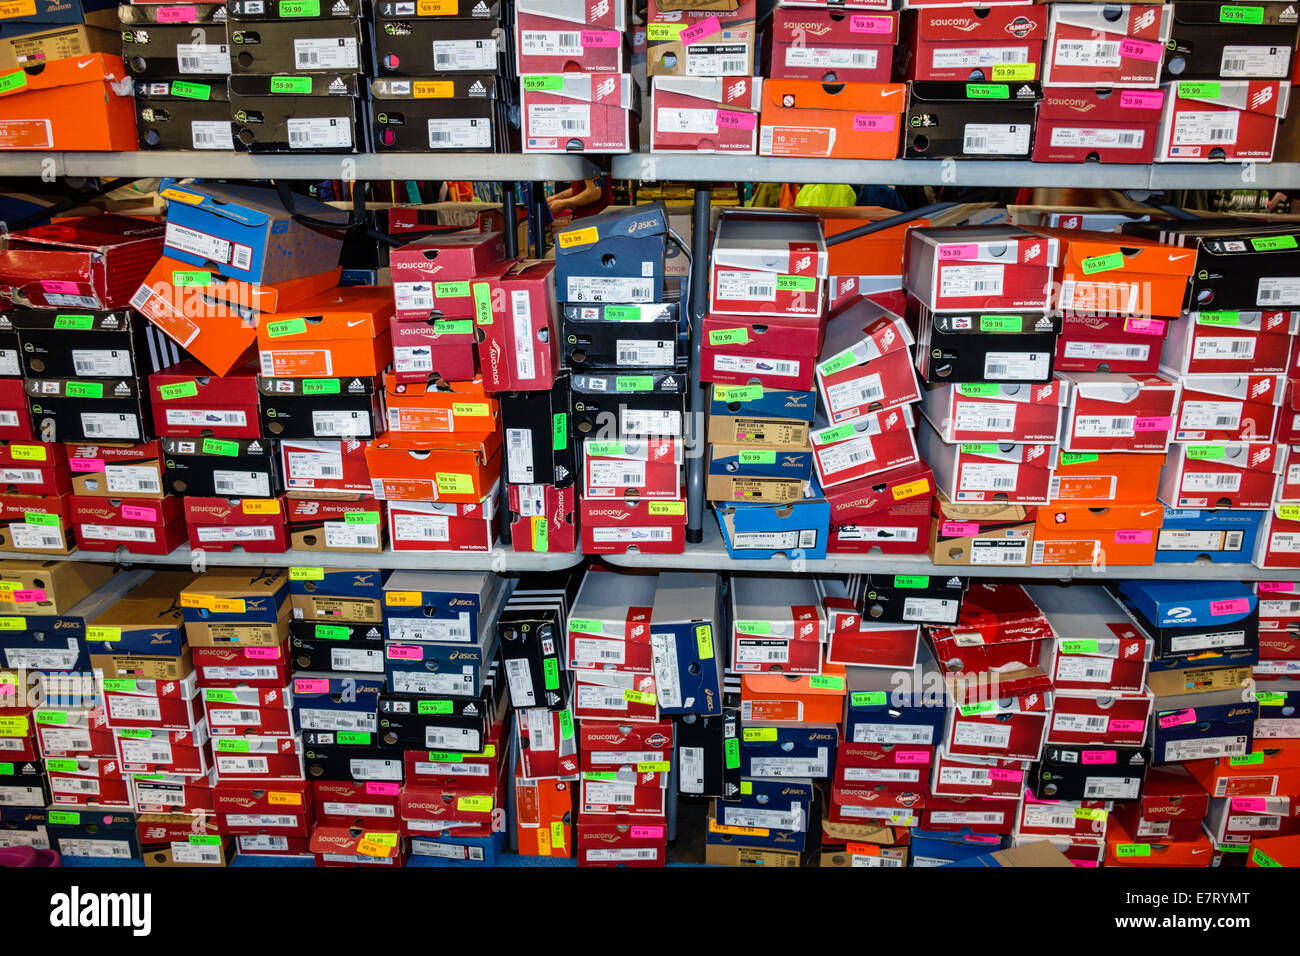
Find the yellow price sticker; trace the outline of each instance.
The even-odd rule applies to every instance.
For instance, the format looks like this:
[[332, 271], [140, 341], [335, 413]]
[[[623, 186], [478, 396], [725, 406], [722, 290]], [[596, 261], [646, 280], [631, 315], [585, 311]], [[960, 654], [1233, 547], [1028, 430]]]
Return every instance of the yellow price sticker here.
[[10, 453], [12, 458], [16, 460], [47, 461], [47, 451], [42, 445], [23, 445], [15, 444], [10, 446]]
[[928, 479], [919, 479], [919, 480], [900, 485], [892, 489], [891, 493], [895, 501], [922, 495], [931, 493], [931, 486]]
[[381, 843], [376, 842], [364, 837], [357, 844], [356, 851], [358, 855], [380, 858], [388, 857], [390, 848]]
[[1300, 505], [1290, 504], [1282, 504], [1276, 506], [1276, 513], [1278, 517], [1284, 520], [1300, 520]]
[[651, 706], [656, 703], [656, 695], [651, 692], [641, 692], [633, 690], [624, 690], [623, 695], [625, 701]]
[[20, 582], [0, 581], [0, 592], [8, 592], [21, 589], [23, 586]]
[[710, 625], [701, 625], [696, 627], [695, 632], [697, 644], [697, 651], [698, 655], [701, 660], [709, 660], [714, 658], [714, 651]]
[[301, 794], [290, 792], [269, 791], [267, 797], [269, 805], [284, 806], [302, 806], [302, 798]]
[[398, 837], [397, 833], [376, 832], [363, 833], [363, 839], [367, 839], [386, 847], [395, 848], [398, 842]]
[[648, 513], [653, 516], [681, 516], [685, 514], [685, 502], [677, 501], [668, 501], [666, 502], [650, 502], [648, 505]]
[[492, 796], [463, 796], [457, 798], [457, 810], [468, 812], [491, 812], [494, 804]]
[[562, 232], [558, 235], [558, 241], [561, 248], [573, 248], [592, 244], [598, 241], [599, 236], [597, 228], [593, 227], [579, 229]]
[[668, 761], [651, 761], [649, 762], [640, 762], [636, 764], [636, 769], [638, 773], [664, 772], [669, 772], [672, 764]]
[[438, 494], [456, 494], [461, 495], [474, 493], [473, 480], [468, 474], [439, 472], [435, 475]]
[[211, 604], [212, 599], [210, 595], [198, 594], [187, 592], [183, 592], [180, 596], [180, 603], [182, 608], [209, 608]]
[[1077, 819], [1084, 819], [1096, 821], [1105, 821], [1108, 817], [1108, 811], [1102, 809], [1082, 808], [1074, 809], [1074, 817]]
[[775, 742], [778, 738], [778, 732], [776, 728], [747, 728], [742, 731], [742, 740], [745, 742]]
[[770, 831], [765, 828], [735, 826], [719, 824], [710, 816], [709, 821], [709, 830], [714, 833], [758, 837], [767, 837]]
[[1036, 73], [1036, 65], [1032, 63], [1005, 63], [993, 65], [991, 71], [991, 79], [995, 81], [1031, 81], [1035, 79]]
[[244, 514], [252, 515], [255, 514], [269, 514], [273, 515], [282, 513], [280, 503], [277, 499], [244, 499], [242, 502], [242, 510]]
[[324, 579], [324, 569], [321, 567], [290, 567], [289, 572], [289, 577], [291, 581], [316, 581]]
[[168, 188], [161, 191], [161, 197], [170, 200], [182, 202], [187, 204], [196, 205], [202, 204], [204, 197], [174, 188]]
[[452, 410], [454, 415], [472, 416], [490, 416], [490, 411], [489, 405], [485, 403], [472, 403], [460, 402], [452, 404]]
[[385, 593], [385, 606], [417, 607], [422, 604], [422, 593], [411, 591], [391, 591]]
[[454, 84], [450, 81], [413, 81], [412, 86], [412, 93], [414, 98], [451, 98], [454, 94]]
[[676, 41], [684, 28], [686, 24], [665, 23], [652, 23], [647, 26], [647, 41]]
[[242, 614], [246, 612], [246, 601], [241, 598], [213, 598], [211, 604], [211, 609], [214, 613], [235, 614]]
[[26, 630], [26, 617], [6, 616], [0, 618], [0, 631], [17, 631]]
[[563, 849], [565, 845], [564, 823], [558, 821], [550, 823], [550, 842], [553, 847], [557, 849]]
[[89, 641], [100, 641], [113, 642], [121, 640], [121, 627], [95, 626], [97, 627], [87, 627], [86, 632], [86, 639]]

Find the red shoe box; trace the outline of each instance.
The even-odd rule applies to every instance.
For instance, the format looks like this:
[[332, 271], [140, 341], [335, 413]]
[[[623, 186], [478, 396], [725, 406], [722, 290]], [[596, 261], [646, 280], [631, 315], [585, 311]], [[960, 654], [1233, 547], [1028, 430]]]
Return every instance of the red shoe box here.
[[664, 817], [666, 802], [665, 789], [658, 783], [643, 784], [639, 780], [634, 783], [629, 781], [594, 779], [584, 774], [580, 786], [579, 821], [592, 817], [609, 817], [611, 823], [622, 822], [630, 825], [631, 821], [653, 820]]
[[589, 499], [584, 497], [580, 504], [581, 518], [582, 549], [585, 554], [617, 554], [633, 552], [647, 554], [680, 554], [684, 552], [686, 515], [685, 501], [641, 501], [634, 503], [616, 500]]
[[20, 378], [0, 378], [0, 440], [13, 441], [33, 441], [36, 437], [36, 433], [33, 429], [25, 391], [24, 379]]
[[[751, 323], [772, 322], [779, 327], [790, 326], [796, 316], [819, 318], [824, 315], [824, 288], [828, 258], [820, 222], [816, 217], [796, 212], [734, 210], [721, 216], [714, 234], [710, 263], [709, 321], [742, 326], [721, 316], [767, 316], [767, 320], [751, 319]], [[820, 351], [822, 323], [812, 323], [811, 334], [817, 340], [817, 347], [789, 349], [788, 343], [807, 341], [809, 326], [803, 326], [803, 338], [795, 338], [793, 332], [783, 331], [779, 342], [763, 339], [763, 347], [749, 350], [774, 355], [801, 353], [816, 357]], [[704, 325], [705, 339], [716, 346], [710, 334], [720, 327]], [[811, 368], [808, 369], [807, 384], [788, 386], [804, 390], [811, 387]]]
[[358, 782], [330, 780], [314, 780], [312, 786], [317, 822], [324, 825], [350, 827], [373, 831], [396, 828], [401, 787], [397, 783], [382, 782]]
[[1294, 337], [1300, 330], [1300, 313], [1288, 311], [1262, 312], [1192, 312], [1173, 325], [1165, 345], [1163, 359], [1165, 365], [1182, 373], [1208, 373], [1248, 375], [1253, 373], [1286, 372], [1289, 366]]
[[1062, 691], [1058, 689], [1054, 696], [1052, 717], [1046, 741], [1056, 744], [1095, 744], [1116, 747], [1141, 747], [1145, 741], [1147, 720], [1151, 712], [1154, 697], [1148, 692], [1106, 692]]
[[968, 831], [974, 833], [1010, 834], [1014, 827], [1019, 804], [1014, 800], [988, 798], [980, 796], [969, 796], [942, 798], [930, 795], [926, 800], [926, 804], [921, 814], [921, 827], [927, 831], [948, 832]]
[[206, 724], [201, 718], [196, 727], [189, 730], [168, 730], [129, 728], [119, 728], [113, 732], [118, 757], [123, 771], [129, 774], [174, 774], [186, 776], [204, 776], [214, 767]]
[[283, 496], [266, 499], [239, 499], [188, 497], [184, 499], [185, 521], [192, 550], [233, 551], [237, 548], [247, 553], [282, 553], [289, 549]]
[[941, 797], [965, 797], [972, 796], [1017, 799], [1024, 788], [1026, 762], [1009, 759], [950, 754], [943, 746], [936, 749], [933, 773], [930, 780], [930, 794]]
[[584, 499], [655, 500], [675, 500], [681, 496], [681, 471], [682, 449], [681, 440], [673, 438], [627, 439], [619, 441], [584, 440]]
[[653, 722], [658, 720], [658, 710], [655, 694], [655, 682], [652, 675], [617, 671], [578, 670], [574, 672], [573, 715], [575, 719], [582, 720], [633, 722]]
[[1265, 517], [1260, 529], [1254, 563], [1257, 568], [1300, 568], [1300, 514], [1295, 510], [1297, 506], [1276, 505]]
[[497, 537], [496, 516], [497, 494], [495, 489], [477, 504], [465, 504], [411, 501], [393, 501], [388, 503], [387, 515], [390, 546], [393, 552], [435, 552], [456, 551], [479, 552], [491, 550]]
[[292, 706], [292, 697], [288, 687], [249, 687], [221, 688], [205, 686], [200, 690], [212, 738], [240, 737], [250, 734], [266, 737], [292, 737], [296, 731]]
[[310, 499], [289, 497], [284, 501], [287, 528], [291, 549], [326, 552], [382, 553], [386, 508], [385, 503], [369, 499], [350, 501], [331, 499]]
[[977, 443], [991, 440], [1016, 443], [1056, 443], [1061, 435], [1061, 407], [1067, 403], [1069, 391], [1059, 379], [1045, 384], [1033, 385], [1024, 384], [1012, 385], [993, 383], [940, 384], [927, 388], [922, 398], [921, 411], [946, 443]]
[[314, 826], [311, 831], [309, 846], [317, 867], [362, 866], [370, 865], [396, 867], [402, 867], [406, 858], [404, 842], [396, 831], [357, 831], [348, 827]]
[[1218, 444], [1174, 444], [1170, 449], [1161, 474], [1160, 497], [1171, 508], [1221, 508], [1267, 509], [1273, 501], [1283, 463], [1286, 446], [1267, 443], [1222, 443]]
[[915, 625], [874, 624], [861, 622], [853, 630], [831, 632], [826, 651], [826, 663], [845, 665], [906, 668], [914, 667], [920, 639], [920, 628]]
[[755, 155], [758, 143], [758, 114], [761, 107], [761, 79], [756, 77], [654, 76], [652, 80], [651, 151], [672, 153], [688, 152]]
[[429, 235], [392, 250], [389, 257], [396, 308], [395, 321], [426, 321], [434, 313], [443, 320], [462, 320], [475, 318], [475, 308], [470, 286], [471, 281], [505, 256], [502, 233], [461, 232], [449, 235]]
[[[102, 704], [91, 710], [63, 710], [63, 722], [58, 724], [37, 722], [35, 729], [36, 737], [39, 741], [39, 753], [46, 757], [96, 756], [107, 757], [115, 755], [114, 732], [108, 727], [106, 714]], [[12, 736], [0, 740], [0, 750], [4, 750], [4, 740], [12, 740], [20, 738]], [[30, 757], [37, 755], [34, 748]]]
[[1274, 375], [1230, 375], [1186, 374], [1181, 377], [1182, 390], [1175, 422], [1174, 440], [1180, 442], [1207, 441], [1211, 442], [1272, 441], [1279, 405], [1283, 398], [1284, 377]]
[[516, 11], [515, 34], [517, 72], [521, 75], [536, 74], [553, 74], [576, 70], [594, 73], [624, 73], [627, 24], [623, 9], [617, 4], [598, 4], [587, 9], [580, 3], [575, 7], [541, 5], [541, 9], [554, 15], [544, 15], [535, 9], [521, 8]]
[[221, 833], [248, 836], [260, 835], [305, 838], [309, 835], [314, 817], [313, 787], [308, 781], [278, 781], [271, 785], [221, 781], [213, 789], [214, 809], [218, 816], [218, 826]]
[[204, 813], [210, 815], [214, 813], [214, 789], [217, 783], [215, 767], [205, 775], [198, 777], [189, 777], [172, 774], [159, 774], [132, 777], [132, 787], [137, 811], [143, 813]]
[[[470, 319], [444, 319], [440, 317], [429, 317], [421, 320], [396, 320], [390, 325], [394, 357], [393, 374], [396, 381], [402, 384], [426, 382], [432, 373], [448, 381], [471, 381], [478, 377], [477, 352], [472, 332], [473, 324]], [[463, 334], [467, 324], [471, 334]]]
[[849, 422], [815, 429], [810, 434], [814, 460], [820, 485], [824, 488], [830, 488], [858, 479], [910, 465], [920, 461], [913, 430], [915, 421], [910, 407], [906, 405], [867, 414]]
[[507, 485], [511, 521], [511, 547], [516, 552], [543, 552], [566, 553], [576, 550], [578, 545], [574, 486], [558, 487], [551, 485]]
[[928, 503], [934, 492], [933, 476], [928, 466], [920, 460], [885, 472], [845, 483], [823, 493], [830, 506], [830, 519], [833, 524], [867, 523], [866, 516], [917, 503]]
[[[1094, 4], [1065, 3], [1052, 6], [1044, 52], [1043, 82], [1045, 87], [1084, 87], [1092, 89], [1127, 87], [1154, 88], [1158, 86], [1165, 42], [1169, 39], [1172, 19], [1171, 7], [1158, 5], [1121, 5], [1117, 8]], [[1112, 19], [1116, 8], [1120, 15]]]
[[927, 552], [930, 507], [929, 498], [899, 503], [886, 509], [853, 519], [853, 523], [831, 524], [828, 551], [838, 553], [923, 554]]
[[617, 819], [607, 820], [584, 813], [579, 819], [577, 826], [578, 866], [665, 866], [667, 861], [666, 827], [662, 819], [649, 816], [634, 823], [623, 822]]
[[[186, 541], [186, 527], [181, 498], [167, 497], [146, 503], [96, 497], [73, 496], [69, 499], [78, 548], [96, 551], [114, 551], [120, 547], [129, 553], [168, 555]], [[183, 499], [187, 504], [194, 499]]]
[[1039, 505], [1048, 503], [1051, 479], [1057, 453], [1055, 445], [1043, 444], [983, 443], [946, 444], [927, 422], [923, 421], [919, 430], [921, 454], [933, 469], [937, 487], [955, 504], [995, 503], [1002, 504]]
[[1053, 641], [1054, 633], [1047, 619], [1022, 586], [1011, 584], [980, 584], [969, 588], [963, 600], [958, 624], [950, 626], [931, 626], [928, 630], [936, 659], [945, 673], [1019, 670], [1037, 667], [1045, 641]]
[[133, 796], [128, 780], [123, 778], [117, 758], [59, 758], [47, 760], [45, 765], [53, 806], [90, 806], [107, 809], [134, 809]]
[[1043, 800], [1034, 797], [1026, 790], [1020, 805], [1016, 829], [1017, 834], [1021, 836], [1057, 838], [1064, 837], [1074, 840], [1082, 839], [1100, 841], [1106, 835], [1110, 804], [1106, 801], [1094, 800], [1076, 802]]
[[195, 671], [199, 674], [198, 683], [201, 688], [234, 688], [238, 687], [275, 688], [287, 686], [291, 675], [286, 642], [277, 647], [191, 647]]
[[72, 491], [66, 451], [64, 445], [52, 443], [27, 443], [8, 442], [0, 439], [0, 492], [5, 494], [26, 495], [64, 495]]
[[1180, 390], [1178, 383], [1158, 375], [1126, 375], [1113, 373], [1062, 373], [1059, 379], [1068, 384], [1069, 396], [1062, 422], [1061, 449], [1070, 452], [1164, 452], [1168, 447]]
[[337, 440], [303, 441], [281, 440], [280, 444], [286, 488], [290, 495], [313, 497], [370, 497], [372, 486], [365, 456], [365, 441], [353, 439]]
[[928, 7], [906, 14], [904, 46], [907, 50], [906, 79], [924, 81], [1032, 81], [1040, 79], [1043, 43], [1047, 30], [1047, 7], [1027, 4], [982, 7], [949, 5]]
[[1290, 82], [1275, 80], [1220, 80], [1211, 82], [1180, 82], [1167, 84], [1155, 162], [1271, 161], [1280, 120], [1286, 113], [1290, 92]]
[[657, 722], [632, 725], [602, 721], [588, 721], [580, 724], [578, 734], [581, 770], [590, 773], [599, 773], [621, 771], [638, 771], [639, 766], [645, 764], [662, 764], [670, 761], [672, 756], [673, 730], [672, 722], [666, 719]]
[[832, 785], [827, 818], [832, 823], [862, 824], [872, 822], [878, 826], [905, 827], [919, 826], [920, 812], [928, 801], [922, 790], [908, 792], [886, 791], [862, 786], [856, 787]]
[[219, 737], [214, 740], [214, 756], [218, 777], [222, 782], [235, 781], [295, 781], [304, 779], [302, 737], [244, 735], [237, 737]]
[[72, 495], [46, 497], [24, 496], [0, 496], [0, 551], [42, 552], [57, 554], [70, 554], [73, 529], [71, 511]]
[[[492, 820], [499, 790], [504, 789], [495, 781], [489, 781], [468, 789], [450, 790], [419, 784], [408, 784], [401, 789], [399, 808], [401, 832], [406, 836], [439, 833], [449, 829], [458, 836], [485, 837], [492, 834]], [[321, 808], [318, 803], [317, 810], [319, 816]]]
[[851, 81], [886, 83], [890, 81], [894, 47], [898, 39], [899, 14], [895, 12], [845, 15], [840, 11], [778, 8], [772, 14], [767, 38], [769, 71], [765, 74], [771, 78], [789, 79]]
[[476, 304], [485, 296], [474, 333], [476, 340], [484, 390], [491, 392], [518, 390], [534, 391], [551, 389], [559, 363], [559, 335], [556, 316], [555, 261], [516, 261], [496, 263], [477, 275], [473, 284]]
[[[841, 324], [833, 325], [817, 368], [817, 386], [830, 424], [837, 424], [874, 411], [920, 401], [922, 396], [909, 348], [915, 341], [902, 318], [884, 315], [861, 328], [861, 336], [837, 334], [859, 320], [855, 314], [847, 310], [831, 318]], [[881, 313], [879, 309], [855, 310], [868, 319]], [[864, 306], [868, 300], [858, 300]]]
[[[523, 81], [521, 102], [523, 151], [527, 153], [550, 152], [621, 153], [633, 151], [636, 146], [635, 130], [637, 123], [634, 111], [638, 104], [635, 84], [630, 74], [600, 74], [567, 72], [536, 79]], [[552, 82], [557, 75], [561, 81], [558, 88]]]
[[1032, 161], [1037, 162], [1089, 162], [1140, 164], [1152, 162], [1156, 152], [1164, 95], [1162, 90], [1119, 89], [1055, 88], [1045, 88], [1037, 112]]
[[993, 225], [973, 227], [913, 229], [909, 235], [905, 288], [932, 312], [975, 310], [1048, 310], [1054, 270], [1060, 257], [1059, 241], [1012, 226]]
[[841, 741], [837, 753], [834, 782], [836, 786], [849, 788], [869, 786], [879, 790], [916, 793], [924, 791], [929, 779], [934, 747], [903, 748], [884, 744]]
[[224, 376], [212, 376], [206, 367], [195, 361], [189, 360], [150, 375], [149, 381], [155, 433], [161, 437], [252, 439], [261, 437], [256, 365], [248, 364]]
[[1062, 330], [1057, 339], [1054, 367], [1057, 372], [1111, 372], [1129, 374], [1153, 374], [1158, 370], [1163, 341], [1170, 324], [1170, 320], [1123, 316], [1102, 316], [1070, 312], [1062, 317]]

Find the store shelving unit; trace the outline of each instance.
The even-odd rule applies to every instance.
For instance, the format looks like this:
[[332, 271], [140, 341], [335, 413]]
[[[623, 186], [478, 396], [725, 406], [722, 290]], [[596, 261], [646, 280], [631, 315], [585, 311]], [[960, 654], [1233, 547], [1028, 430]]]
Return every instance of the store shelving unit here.
[[75, 550], [66, 556], [34, 553], [0, 553], [0, 559], [19, 558], [35, 560], [80, 561], [129, 565], [177, 565], [196, 569], [218, 566], [360, 568], [431, 570], [491, 570], [500, 573], [510, 572], [558, 570], [578, 565], [585, 557], [579, 552], [530, 553], [499, 547], [487, 552], [388, 552], [378, 555], [359, 553], [327, 553], [291, 550], [280, 554], [203, 551], [200, 556], [188, 546], [182, 546], [166, 555], [133, 554], [122, 550], [111, 552]]

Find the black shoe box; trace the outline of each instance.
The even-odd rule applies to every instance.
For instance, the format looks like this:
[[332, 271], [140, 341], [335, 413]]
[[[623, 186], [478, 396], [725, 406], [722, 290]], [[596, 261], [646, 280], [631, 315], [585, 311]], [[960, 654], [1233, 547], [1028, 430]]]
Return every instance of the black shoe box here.
[[931, 159], [1028, 160], [1031, 154], [1037, 103], [1042, 94], [1038, 83], [971, 83], [930, 81], [910, 83], [908, 108], [904, 117], [903, 157], [909, 159]]
[[164, 485], [167, 493], [182, 496], [238, 498], [266, 498], [278, 496], [283, 489], [278, 455], [272, 442], [265, 439], [230, 440], [168, 437], [162, 439], [164, 462]]

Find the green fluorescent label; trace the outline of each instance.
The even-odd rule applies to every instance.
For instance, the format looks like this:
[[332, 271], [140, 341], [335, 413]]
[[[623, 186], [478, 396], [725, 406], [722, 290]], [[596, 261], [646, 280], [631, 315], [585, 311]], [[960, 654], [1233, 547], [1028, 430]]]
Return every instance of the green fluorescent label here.
[[1221, 86], [1219, 82], [1179, 82], [1177, 86], [1177, 95], [1181, 98], [1219, 98]]
[[310, 93], [312, 89], [312, 79], [308, 76], [271, 76], [269, 92], [273, 94], [287, 94]]
[[559, 723], [560, 721], [561, 735], [562, 739], [572, 739], [574, 731], [572, 713], [567, 709], [560, 712]]
[[273, 322], [267, 324], [267, 333], [269, 337], [274, 338], [305, 333], [306, 329], [305, 319], [298, 318]]
[[810, 687], [814, 689], [842, 690], [844, 687], [844, 678], [839, 676], [815, 675], [810, 677]]
[[998, 397], [1000, 388], [997, 384], [964, 383], [959, 385], [959, 391], [963, 396], [970, 397]]
[[152, 731], [147, 729], [131, 728], [124, 728], [114, 731], [118, 736], [135, 739], [147, 739], [152, 737]]
[[66, 725], [68, 722], [68, 716], [67, 712], [57, 711], [37, 711], [34, 716], [36, 723], [43, 724]]
[[996, 707], [996, 702], [992, 701], [983, 702], [965, 705], [959, 707], [960, 716], [970, 716], [983, 714], [993, 712]]
[[334, 640], [346, 640], [349, 635], [349, 628], [345, 626], [335, 625], [317, 624], [314, 629], [314, 635], [317, 639]]
[[424, 700], [418, 702], [417, 708], [420, 715], [438, 715], [451, 714], [453, 710], [453, 706], [450, 700]]
[[623, 443], [619, 442], [591, 442], [586, 445], [586, 450], [587, 454], [595, 457], [616, 457], [625, 454], [625, 447]]
[[583, 633], [601, 634], [602, 630], [602, 626], [600, 621], [592, 619], [569, 619], [568, 626], [568, 630]]
[[1224, 459], [1226, 454], [1225, 446], [1219, 445], [1194, 445], [1186, 447], [1185, 452], [1187, 458], [1192, 459]]
[[757, 385], [751, 386], [728, 386], [714, 385], [713, 400], [718, 402], [729, 403], [741, 403], [761, 399], [763, 394], [762, 386]]
[[544, 685], [547, 690], [558, 690], [559, 686], [558, 667], [557, 661], [553, 658], [548, 658], [543, 662], [544, 676]]
[[1252, 849], [1252, 861], [1257, 865], [1261, 867], [1281, 867], [1279, 863], [1264, 853], [1257, 847]]
[[435, 762], [462, 763], [464, 759], [464, 754], [457, 752], [428, 751], [428, 761]]
[[22, 70], [20, 70], [0, 76], [0, 93], [5, 93], [26, 87], [27, 83], [26, 73]]
[[846, 424], [823, 430], [816, 435], [816, 442], [823, 445], [830, 444], [850, 438], [853, 434], [854, 429], [852, 424]]
[[1009, 85], [1004, 84], [966, 84], [966, 94], [968, 98], [991, 99], [1010, 99]]
[[59, 773], [76, 773], [78, 769], [78, 764], [76, 760], [56, 759], [47, 760], [47, 770]]
[[1110, 254], [1083, 259], [1081, 264], [1083, 272], [1088, 275], [1100, 272], [1109, 271], [1122, 268], [1124, 264], [1124, 255], [1118, 252]]
[[1220, 8], [1220, 22], [1238, 24], [1262, 24], [1264, 16], [1263, 7], [1251, 6], [1227, 5]]
[[736, 630], [743, 634], [771, 634], [771, 623], [766, 621], [740, 621], [736, 623]]
[[523, 77], [523, 89], [530, 91], [539, 91], [558, 90], [563, 88], [563, 77], [556, 75], [535, 75]]
[[749, 342], [748, 330], [744, 328], [730, 328], [726, 329], [710, 330], [709, 335], [709, 341], [711, 345], [745, 344]]
[[1022, 328], [1022, 319], [1018, 316], [982, 315], [980, 319], [980, 330], [984, 332], [1020, 332]]
[[605, 321], [637, 321], [640, 317], [640, 309], [636, 306], [608, 305], [603, 309], [602, 318]]
[[851, 705], [857, 707], [866, 707], [885, 706], [887, 702], [887, 696], [886, 692], [855, 692], [850, 695]]
[[1061, 452], [1060, 457], [1060, 463], [1063, 465], [1070, 465], [1097, 462], [1099, 459], [1099, 455], [1092, 453], [1079, 453]]
[[851, 350], [846, 350], [829, 359], [818, 366], [818, 370], [821, 375], [827, 376], [854, 365], [855, 358]]
[[354, 524], [377, 525], [380, 523], [380, 516], [378, 511], [345, 512], [344, 519], [345, 524]]
[[57, 825], [80, 825], [80, 813], [76, 812], [60, 811], [50, 811], [48, 815], [48, 822]]
[[303, 381], [302, 388], [303, 395], [322, 394], [340, 394], [340, 379], [330, 378], [328, 379], [307, 379]]
[[230, 456], [236, 456], [238, 453], [238, 442], [215, 439], [204, 439], [202, 447], [202, 453], [207, 454]]
[[1152, 852], [1150, 844], [1117, 844], [1116, 849], [1116, 856], [1120, 858], [1133, 857], [1150, 857]]
[[204, 694], [205, 700], [209, 702], [222, 703], [238, 703], [238, 696], [233, 690], [223, 689], [207, 689]]
[[1259, 752], [1242, 755], [1232, 756], [1229, 759], [1230, 766], [1238, 766], [1259, 765], [1264, 763], [1265, 756], [1263, 752]]
[[93, 322], [93, 315], [81, 314], [73, 315], [67, 314], [57, 315], [54, 324], [54, 329], [75, 329], [80, 330], [91, 329]]
[[60, 527], [59, 515], [34, 512], [24, 512], [24, 517], [25, 523], [32, 525], [39, 525], [53, 527]]
[[816, 278], [811, 276], [777, 275], [777, 291], [790, 291], [811, 292], [816, 290]]
[[468, 297], [471, 295], [469, 282], [460, 281], [462, 282], [439, 282], [434, 284], [434, 288], [435, 296], [440, 298], [461, 297]]
[[998, 452], [998, 445], [995, 443], [961, 443], [960, 448], [961, 454], [994, 454]]
[[566, 450], [568, 433], [567, 426], [567, 413], [561, 412], [553, 415], [552, 429], [553, 445], [553, 450], [558, 451]]
[[247, 740], [227, 739], [220, 739], [216, 742], [218, 752], [246, 753], [250, 752], [250, 745]]
[[1239, 311], [1214, 311], [1210, 312], [1200, 312], [1196, 314], [1196, 324], [1207, 325], [1234, 326], [1239, 324]]
[[727, 769], [735, 769], [740, 766], [739, 751], [739, 741], [734, 738], [725, 741], [724, 747], [725, 757], [725, 765]]
[[1077, 654], [1098, 653], [1098, 641], [1085, 639], [1083, 640], [1070, 640], [1062, 641], [1061, 648], [1063, 654]]
[[1252, 238], [1250, 242], [1255, 251], [1273, 251], [1297, 248], [1297, 239], [1293, 236], [1277, 236], [1273, 237]]
[[738, 459], [741, 464], [775, 464], [776, 456], [775, 451], [753, 450], [744, 450], [739, 452]]
[[320, 17], [320, 7], [319, 0], [281, 0], [279, 7], [279, 13], [282, 18], [297, 17]]
[[916, 589], [927, 588], [929, 585], [929, 576], [925, 575], [894, 575], [894, 587], [902, 589]]
[[205, 270], [177, 271], [172, 272], [172, 285], [178, 287], [205, 287], [212, 284], [211, 272]]
[[200, 100], [209, 100], [211, 95], [211, 85], [174, 80], [171, 85], [171, 94], [175, 96]]
[[221, 842], [221, 837], [217, 835], [210, 835], [192, 834], [188, 836], [188, 841], [190, 845], [206, 846], [219, 846]]
[[10, 776], [14, 775], [14, 767], [13, 763], [4, 762], [6, 763], [0, 763], [0, 776]]
[[446, 334], [472, 334], [473, 324], [469, 319], [464, 320], [435, 320], [433, 327], [434, 333], [439, 335]]
[[1287, 696], [1286, 693], [1270, 692], [1257, 692], [1257, 702], [1262, 706], [1285, 706]]
[[104, 692], [123, 693], [132, 693], [138, 688], [135, 679], [104, 679], [103, 684]]
[[72, 397], [103, 398], [103, 387], [102, 383], [68, 382], [65, 389], [66, 395]]
[[654, 385], [652, 376], [616, 376], [616, 392], [636, 392], [652, 390]]
[[197, 383], [193, 381], [158, 386], [161, 400], [172, 400], [180, 398], [197, 396], [198, 390]]
[[371, 734], [368, 732], [338, 732], [336, 739], [340, 745], [355, 745], [368, 746], [371, 742]]
[[493, 325], [493, 318], [491, 306], [491, 297], [489, 284], [484, 282], [473, 283], [472, 289], [475, 309], [475, 320], [478, 325]]

